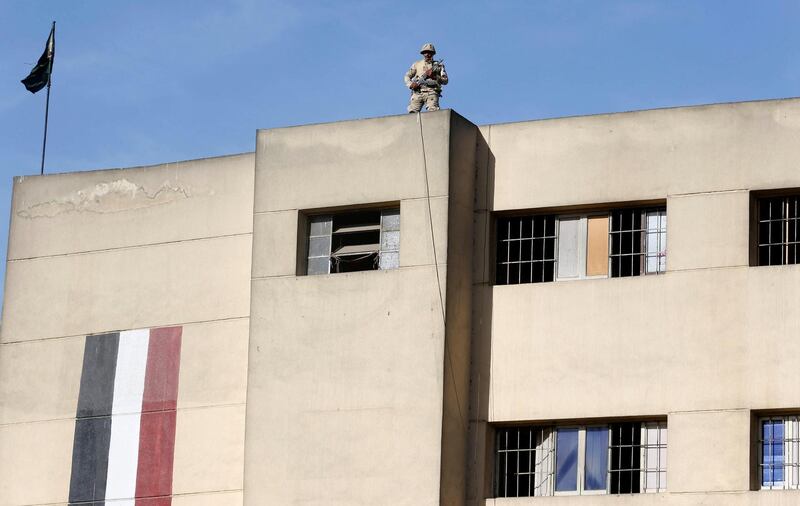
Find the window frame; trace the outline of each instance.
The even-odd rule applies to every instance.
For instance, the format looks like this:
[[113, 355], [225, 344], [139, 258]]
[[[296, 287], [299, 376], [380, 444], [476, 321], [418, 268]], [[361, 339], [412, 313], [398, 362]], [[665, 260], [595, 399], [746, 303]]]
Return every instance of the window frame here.
[[[796, 412], [761, 413], [756, 415], [753, 438], [754, 443], [757, 447], [757, 459], [755, 463], [753, 481], [754, 485], [753, 489], [760, 491], [785, 490], [800, 490], [800, 415]], [[783, 431], [782, 444], [782, 459], [781, 466], [783, 477], [781, 481], [772, 480], [769, 486], [765, 486], [763, 471], [766, 465], [764, 461], [764, 449], [763, 428], [765, 422], [777, 422], [782, 422]], [[792, 430], [787, 431], [787, 423], [791, 423]], [[787, 452], [790, 444], [794, 448]], [[773, 462], [770, 466], [775, 467]]]
[[[529, 214], [499, 215], [493, 219], [493, 229], [492, 242], [494, 246], [492, 251], [494, 284], [498, 284], [499, 277], [498, 272], [501, 264], [506, 265], [506, 282], [501, 285], [527, 284], [545, 282], [546, 274], [546, 264], [552, 264], [553, 282], [556, 278], [558, 252], [557, 251], [557, 230], [558, 224], [556, 216], [551, 213], [535, 213]], [[542, 259], [533, 259], [533, 243], [531, 247], [531, 260], [525, 261], [519, 260], [515, 261], [511, 260], [508, 246], [506, 246], [507, 257], [505, 261], [501, 261], [498, 257], [499, 244], [503, 242], [508, 243], [525, 240], [521, 238], [515, 238], [507, 237], [500, 239], [499, 223], [503, 220], [527, 219], [532, 220], [530, 241], [542, 240]], [[517, 271], [518, 282], [514, 283], [508, 282], [510, 278], [508, 267], [512, 264], [522, 265], [524, 263], [531, 263], [531, 281], [522, 282], [519, 267]], [[543, 220], [544, 234], [539, 236], [534, 235], [535, 222], [537, 218]], [[533, 267], [541, 265], [543, 281], [534, 281]], [[547, 243], [550, 239], [553, 243], [553, 259], [547, 259]], [[548, 220], [552, 220], [553, 235], [547, 235]]]
[[[662, 219], [666, 221], [667, 215], [667, 206], [665, 205], [633, 206], [621, 208], [614, 208], [609, 210], [609, 259], [608, 278], [616, 278], [660, 275], [667, 272], [667, 226], [660, 227]], [[648, 216], [652, 213], [656, 213], [659, 217], [659, 226], [655, 231], [656, 235], [664, 234], [664, 270], [660, 269], [659, 255], [661, 250], [651, 254], [648, 249], [648, 236], [651, 232], [648, 223]], [[614, 254], [613, 239], [613, 234], [635, 234], [640, 233], [639, 242], [639, 252], [623, 253]], [[640, 212], [639, 220], [640, 220], [639, 228], [623, 229], [620, 223], [620, 230], [614, 230], [614, 213], [622, 213], [627, 211]], [[614, 259], [619, 257], [620, 271], [622, 266], [622, 257], [639, 257], [639, 266], [638, 273], [633, 273], [633, 260], [631, 260], [631, 273], [624, 275], [619, 274], [614, 275]], [[658, 260], [655, 272], [648, 272], [648, 261], [649, 257], [654, 257]]]
[[[761, 247], [759, 224], [766, 220], [761, 220], [761, 214], [760, 203], [765, 200], [775, 200], [779, 199], [786, 200], [794, 198], [800, 200], [800, 188], [787, 188], [783, 189], [750, 191], [750, 213], [749, 220], [750, 226], [749, 249], [750, 266], [757, 267], [764, 267], [794, 265], [800, 264], [800, 242], [798, 238], [800, 231], [796, 228], [800, 223], [800, 213], [795, 217], [769, 221], [795, 220], [794, 238], [795, 252], [794, 262], [784, 261], [783, 256], [780, 263], [761, 263], [760, 245]], [[767, 243], [774, 246], [786, 246], [790, 243], [787, 230], [787, 237], [781, 243]]]
[[[668, 231], [666, 221], [668, 213], [666, 199], [649, 201], [556, 208], [546, 208], [522, 211], [502, 212], [493, 215], [492, 232], [491, 236], [493, 247], [490, 254], [493, 261], [492, 282], [496, 286], [572, 281], [594, 279], [659, 275], [668, 272], [667, 257]], [[509, 282], [508, 264], [513, 263], [509, 257], [504, 261], [499, 258], [501, 250], [500, 243], [512, 241], [509, 237], [504, 237], [499, 226], [504, 220], [534, 218], [554, 219], [554, 255], [552, 280], [543, 279], [536, 282], [532, 274], [529, 281], [522, 281], [522, 274], [518, 272], [518, 282]], [[612, 225], [613, 213], [628, 210], [639, 210], [641, 214], [640, 247], [641, 266], [637, 274], [622, 276], [614, 276], [612, 264], [613, 258]], [[607, 217], [608, 225], [606, 235], [607, 245], [606, 274], [587, 274], [589, 261], [589, 220], [596, 217]], [[578, 219], [578, 232], [576, 276], [559, 276], [559, 268], [562, 263], [560, 257], [562, 246], [561, 221]], [[658, 228], [654, 230], [657, 235], [657, 246], [661, 246], [662, 234], [664, 243], [658, 252], [649, 252], [648, 247], [648, 215], [654, 212], [659, 213]], [[648, 273], [648, 258], [656, 258], [656, 270]], [[501, 265], [505, 265], [506, 278], [504, 282], [500, 282]], [[550, 262], [544, 255], [541, 262]], [[531, 259], [534, 266], [539, 260]], [[661, 257], [663, 257], [663, 271], [661, 267]], [[545, 231], [544, 240], [549, 239]], [[536, 235], [530, 238], [536, 241]]]
[[[352, 207], [321, 209], [300, 212], [301, 217], [298, 221], [298, 239], [296, 276], [320, 276], [358, 272], [367, 272], [377, 270], [391, 270], [400, 268], [401, 212], [401, 207], [399, 202]], [[334, 259], [348, 255], [337, 255], [333, 250], [334, 242], [337, 237], [341, 238], [349, 232], [336, 234], [336, 217], [347, 217], [369, 212], [378, 213], [377, 223], [367, 226], [372, 230], [378, 232], [377, 243], [364, 243], [365, 246], [376, 245], [374, 252], [367, 253], [365, 248], [365, 255], [375, 255], [374, 268], [339, 271], [333, 270]], [[312, 239], [327, 238], [327, 255], [312, 255], [311, 247]], [[310, 272], [310, 268], [312, 259], [323, 259], [328, 258], [327, 272]], [[323, 233], [311, 235], [315, 223], [325, 223], [327, 217], [327, 225], [323, 226]], [[385, 254], [396, 256], [395, 260], [387, 268], [384, 263]], [[396, 224], [386, 225], [386, 218], [390, 215], [397, 215]], [[390, 234], [396, 235], [396, 242], [390, 243], [384, 239]]]
[[[607, 271], [605, 275], [589, 275], [588, 272], [589, 231], [588, 222], [590, 218], [608, 216], [609, 218], [609, 226], [606, 233], [606, 239], [608, 244], [609, 252], [611, 243], [610, 232], [610, 212], [602, 212], [595, 211], [591, 212], [560, 214], [555, 215], [556, 223], [555, 255], [554, 282], [566, 282], [590, 279], [604, 279], [610, 277], [610, 254], [606, 255]], [[578, 225], [578, 244], [576, 249], [577, 255], [577, 276], [571, 277], [559, 277], [558, 273], [560, 248], [561, 244], [560, 237], [560, 224], [562, 220], [569, 220], [574, 219], [579, 220]]]
[[[553, 496], [599, 495], [611, 495], [609, 492], [609, 465], [610, 455], [609, 451], [610, 439], [609, 424], [595, 423], [586, 424], [555, 426], [553, 429], [553, 433], [557, 434], [559, 430], [566, 430], [575, 429], [578, 433], [577, 449], [578, 455], [576, 466], [576, 486], [575, 490], [569, 491], [557, 491], [557, 469], [553, 469], [553, 477], [554, 483], [553, 492]], [[589, 428], [603, 428], [607, 430], [606, 445], [606, 464], [605, 479], [606, 485], [604, 489], [600, 490], [586, 490], [586, 486], [585, 482], [586, 476], [586, 433]], [[556, 466], [558, 461], [558, 440], [556, 435], [554, 450]]]
[[[492, 493], [494, 498], [554, 496], [599, 495], [620, 495], [661, 493], [667, 491], [668, 456], [668, 424], [666, 418], [658, 417], [644, 419], [599, 421], [593, 420], [582, 422], [559, 424], [538, 424], [496, 427], [493, 470]], [[546, 483], [546, 492], [536, 495], [536, 487], [529, 484], [528, 490], [532, 495], [508, 495], [508, 479], [510, 475], [530, 474], [529, 480], [534, 480], [540, 473], [533, 473], [530, 465], [527, 473], [509, 473], [508, 453], [519, 452], [520, 448], [510, 449], [506, 440], [506, 448], [501, 449], [501, 434], [508, 434], [510, 430], [527, 430], [531, 432], [529, 452], [535, 457], [531, 461], [536, 462], [539, 451], [549, 451], [549, 467], [540, 472], [548, 473], [544, 479], [539, 479], [536, 483]], [[615, 471], [612, 467], [612, 431], [620, 425], [635, 424], [639, 433], [639, 443], [635, 446], [638, 453], [638, 492], [612, 492], [612, 477]], [[587, 489], [586, 480], [588, 473], [586, 468], [587, 460], [588, 434], [590, 429], [605, 429], [605, 489]], [[558, 432], [569, 430], [577, 431], [575, 482], [575, 490], [558, 490], [558, 461], [559, 453]], [[539, 450], [533, 434], [549, 434], [541, 439], [543, 443], [549, 438], [549, 446]], [[656, 473], [656, 487], [652, 489], [648, 487], [648, 474]], [[649, 461], [648, 450], [656, 450], [656, 467]], [[657, 438], [655, 442], [650, 442], [648, 432], [651, 428], [656, 430]], [[505, 461], [501, 465], [500, 454], [504, 454]], [[519, 493], [519, 481], [515, 493]]]

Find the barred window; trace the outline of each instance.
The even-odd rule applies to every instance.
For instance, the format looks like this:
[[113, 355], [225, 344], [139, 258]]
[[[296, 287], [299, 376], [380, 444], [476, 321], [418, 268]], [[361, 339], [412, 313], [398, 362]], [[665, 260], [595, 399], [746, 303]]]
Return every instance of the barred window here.
[[667, 440], [666, 425], [658, 422], [640, 423], [613, 424], [610, 428], [611, 435], [609, 472], [610, 478], [610, 493], [633, 493], [662, 491], [666, 489], [666, 452]]
[[611, 250], [610, 255], [611, 277], [619, 277], [636, 276], [646, 274], [658, 274], [666, 271], [666, 207], [661, 207], [649, 209], [635, 208], [612, 210], [611, 215], [611, 223], [610, 238]]
[[498, 428], [496, 446], [496, 497], [514, 497], [547, 496], [553, 494], [553, 461], [555, 453], [555, 446], [552, 427], [533, 427]]
[[758, 242], [757, 246], [758, 256], [758, 265], [774, 265], [797, 264], [800, 257], [798, 250], [798, 232], [800, 228], [800, 195], [757, 199]]
[[564, 427], [540, 426], [497, 428], [494, 492], [496, 497], [514, 497], [580, 494], [613, 494], [654, 493], [666, 490], [667, 440], [667, 427], [664, 421]]
[[498, 242], [497, 247], [497, 260], [496, 283], [502, 285], [553, 281], [556, 261], [555, 252], [556, 233], [555, 224], [555, 216], [549, 215], [502, 218], [498, 220], [497, 227]]
[[762, 489], [800, 489], [800, 418], [796, 416], [780, 416], [778, 417], [761, 418], [759, 426], [759, 467], [758, 471]]
[[502, 217], [497, 220], [496, 284], [500, 285], [574, 280], [592, 278], [633, 276], [663, 273], [666, 269], [666, 206], [650, 208], [628, 208], [602, 212], [562, 215], [538, 215], [519, 217]]
[[397, 208], [378, 210], [366, 210], [328, 215], [317, 215], [309, 217], [307, 272], [308, 275], [397, 268], [399, 264], [400, 212]]

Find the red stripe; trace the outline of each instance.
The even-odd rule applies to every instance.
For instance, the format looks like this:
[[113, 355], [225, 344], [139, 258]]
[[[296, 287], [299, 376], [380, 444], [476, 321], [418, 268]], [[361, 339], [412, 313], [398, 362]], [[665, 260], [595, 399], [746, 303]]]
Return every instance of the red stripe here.
[[170, 327], [168, 328], [151, 329], [145, 377], [145, 382], [140, 429], [139, 452], [135, 494], [137, 506], [169, 506], [171, 502], [175, 437], [177, 397], [181, 339], [181, 327]]
[[136, 506], [171, 506], [171, 497], [158, 497], [154, 498], [142, 498], [136, 499]]
[[178, 381], [182, 327], [167, 327], [163, 328], [151, 329], [147, 361], [144, 392], [142, 408], [142, 412], [172, 410], [176, 409], [177, 403]]
[[139, 498], [158, 496], [168, 496], [172, 494], [173, 461], [175, 437], [176, 411], [171, 411], [143, 413], [141, 419], [139, 457], [136, 484], [137, 505], [144, 504]]

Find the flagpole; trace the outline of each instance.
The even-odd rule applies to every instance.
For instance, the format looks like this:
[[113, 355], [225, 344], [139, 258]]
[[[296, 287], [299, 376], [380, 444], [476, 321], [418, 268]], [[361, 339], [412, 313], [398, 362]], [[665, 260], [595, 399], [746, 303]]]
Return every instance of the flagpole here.
[[[44, 170], [46, 147], [49, 112], [49, 104], [51, 81], [53, 58], [51, 57], [49, 62], [46, 104], [44, 130], [42, 154], [40, 175], [44, 175]], [[55, 25], [55, 21], [53, 21], [51, 30], [53, 39], [54, 39]]]
[[41, 169], [40, 174], [43, 176], [44, 172], [45, 154], [46, 150], [47, 130], [48, 124], [49, 109], [50, 87], [50, 82], [48, 81], [47, 89], [46, 108], [45, 117], [44, 132], [42, 154], [41, 165]]

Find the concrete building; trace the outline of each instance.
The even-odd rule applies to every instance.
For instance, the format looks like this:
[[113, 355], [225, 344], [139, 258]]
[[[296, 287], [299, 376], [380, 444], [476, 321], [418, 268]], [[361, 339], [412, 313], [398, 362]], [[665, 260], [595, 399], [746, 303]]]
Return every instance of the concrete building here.
[[800, 503], [800, 391], [793, 382], [800, 359], [800, 272], [797, 234], [800, 218], [800, 98], [476, 126], [452, 110], [259, 131], [254, 153], [152, 166], [15, 179], [0, 350], [0, 506], [71, 504], [204, 505], [693, 505], [787, 505]]

